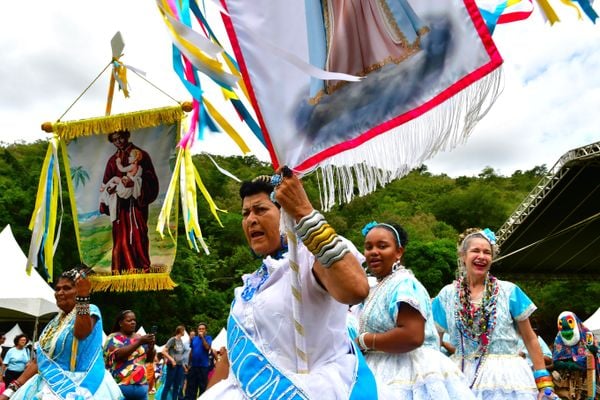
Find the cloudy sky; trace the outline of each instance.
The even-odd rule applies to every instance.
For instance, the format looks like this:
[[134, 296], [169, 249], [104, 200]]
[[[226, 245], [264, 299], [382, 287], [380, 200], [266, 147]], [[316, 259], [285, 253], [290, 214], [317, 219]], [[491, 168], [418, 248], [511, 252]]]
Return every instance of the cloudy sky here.
[[[173, 100], [189, 100], [189, 96], [172, 70], [170, 38], [154, 2], [138, 0], [106, 0], [95, 2], [76, 0], [32, 1], [6, 1], [0, 21], [0, 77], [0, 142], [45, 140], [48, 136], [39, 127], [45, 121], [82, 119], [104, 114], [110, 74], [103, 71], [111, 59], [110, 40], [118, 30], [122, 33], [125, 43], [123, 62], [146, 72], [146, 79], [158, 88], [130, 73], [131, 97], [125, 100], [120, 93], [115, 94], [112, 110], [117, 113], [175, 104]], [[551, 167], [566, 151], [600, 140], [600, 25], [594, 25], [588, 20], [577, 21], [571, 10], [557, 0], [552, 2], [563, 22], [550, 27], [537, 12], [529, 20], [498, 27], [493, 37], [504, 59], [505, 88], [501, 96], [464, 145], [438, 155], [427, 163], [430, 171], [455, 176], [477, 174], [488, 165], [503, 175], [510, 175], [517, 169], [526, 170], [542, 164]], [[223, 154], [223, 149], [236, 148], [223, 134], [210, 136], [198, 146], [200, 150]], [[258, 157], [267, 161], [267, 152], [259, 149], [251, 134], [245, 134], [246, 138]], [[98, 80], [87, 89], [97, 76]]]

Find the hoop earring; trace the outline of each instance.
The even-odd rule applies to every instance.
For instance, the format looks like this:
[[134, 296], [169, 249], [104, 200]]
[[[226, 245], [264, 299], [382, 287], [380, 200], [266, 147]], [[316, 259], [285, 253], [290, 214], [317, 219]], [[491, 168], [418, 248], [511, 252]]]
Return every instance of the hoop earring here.
[[402, 264], [400, 259], [397, 259], [392, 266], [392, 272], [395, 272], [403, 268]]

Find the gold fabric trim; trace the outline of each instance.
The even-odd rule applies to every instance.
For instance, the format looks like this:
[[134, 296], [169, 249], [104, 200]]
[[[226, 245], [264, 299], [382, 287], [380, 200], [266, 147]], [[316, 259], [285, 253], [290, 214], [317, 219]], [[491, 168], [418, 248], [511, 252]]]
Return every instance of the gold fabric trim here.
[[131, 273], [133, 274], [112, 275], [103, 275], [95, 274], [89, 277], [92, 291], [114, 291], [118, 292], [141, 291], [173, 290], [177, 285], [171, 278], [169, 273]]
[[78, 137], [112, 133], [121, 130], [133, 130], [173, 123], [181, 121], [184, 115], [184, 113], [181, 105], [173, 106], [113, 115], [73, 121], [57, 122], [52, 125], [53, 130], [60, 139], [69, 140], [74, 139]]

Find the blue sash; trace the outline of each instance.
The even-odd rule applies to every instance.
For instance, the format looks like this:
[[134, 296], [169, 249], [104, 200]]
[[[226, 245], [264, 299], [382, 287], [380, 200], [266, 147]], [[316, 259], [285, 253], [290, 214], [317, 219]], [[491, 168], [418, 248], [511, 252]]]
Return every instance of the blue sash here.
[[48, 385], [54, 394], [64, 400], [69, 393], [74, 393], [78, 387], [82, 387], [88, 390], [93, 396], [104, 379], [105, 372], [103, 359], [99, 356], [102, 352], [98, 351], [82, 382], [78, 385], [64, 372], [62, 368], [51, 359], [47, 355], [38, 344], [37, 351], [37, 361], [39, 374]]
[[[307, 394], [295, 385], [293, 381], [289, 378], [266, 358], [234, 316], [230, 314], [227, 327], [227, 337], [228, 355], [232, 372], [236, 378], [245, 396], [252, 400], [272, 399], [277, 400], [308, 400]], [[355, 381], [352, 387], [351, 400], [377, 400], [377, 394], [375, 380], [362, 355], [354, 347], [354, 352], [358, 357], [357, 366], [355, 372]]]

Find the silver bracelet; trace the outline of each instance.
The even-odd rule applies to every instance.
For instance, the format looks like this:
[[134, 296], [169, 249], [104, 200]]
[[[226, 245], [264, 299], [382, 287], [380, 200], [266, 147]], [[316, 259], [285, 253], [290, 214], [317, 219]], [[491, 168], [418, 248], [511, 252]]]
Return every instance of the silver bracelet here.
[[75, 306], [77, 315], [90, 315], [90, 305], [89, 303], [81, 302], [77, 302]]
[[358, 340], [360, 349], [364, 352], [368, 351], [369, 349], [365, 343], [365, 341], [364, 340], [367, 333], [366, 331], [358, 336]]
[[324, 216], [316, 210], [314, 210], [309, 214], [300, 219], [295, 228], [297, 233], [301, 240], [304, 240], [308, 235], [308, 231], [312, 228], [316, 226], [319, 222], [325, 220]]
[[316, 255], [317, 260], [326, 268], [330, 268], [334, 263], [342, 259], [350, 251], [346, 243], [337, 236], [333, 241], [334, 245], [330, 247], [318, 255]]
[[2, 392], [2, 395], [7, 396], [5, 397], [9, 398], [16, 392], [13, 389], [9, 388], [5, 389], [4, 392]]

